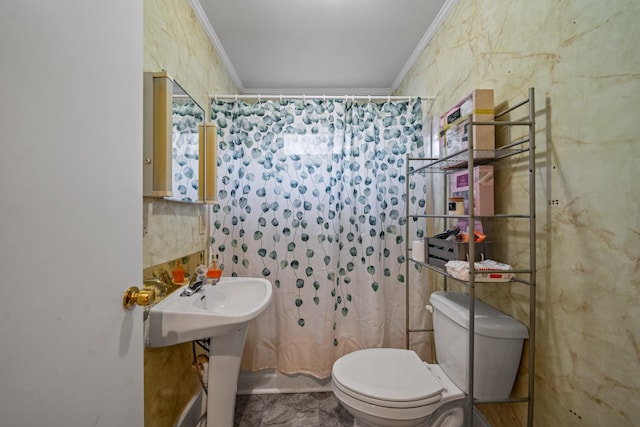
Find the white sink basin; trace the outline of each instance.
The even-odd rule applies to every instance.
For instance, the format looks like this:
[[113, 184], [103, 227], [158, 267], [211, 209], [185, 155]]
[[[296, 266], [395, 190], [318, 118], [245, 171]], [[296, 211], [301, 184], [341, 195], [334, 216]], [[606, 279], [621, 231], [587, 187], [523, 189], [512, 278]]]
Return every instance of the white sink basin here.
[[189, 296], [181, 296], [182, 289], [177, 290], [155, 306], [151, 307], [146, 325], [147, 331], [147, 346], [152, 348], [168, 346], [190, 341], [209, 338], [232, 333], [242, 327], [265, 310], [272, 298], [272, 285], [268, 280], [261, 278], [237, 277], [225, 277], [220, 280], [216, 286], [204, 285], [196, 294]]

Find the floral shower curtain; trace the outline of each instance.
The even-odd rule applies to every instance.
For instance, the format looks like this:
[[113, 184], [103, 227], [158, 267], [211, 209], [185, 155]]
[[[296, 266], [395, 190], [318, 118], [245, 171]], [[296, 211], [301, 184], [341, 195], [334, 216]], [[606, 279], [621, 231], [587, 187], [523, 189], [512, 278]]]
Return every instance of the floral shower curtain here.
[[333, 362], [342, 355], [360, 348], [387, 346], [404, 347], [404, 333], [404, 245], [405, 153], [423, 154], [421, 103], [419, 99], [405, 102], [369, 103], [360, 104], [342, 100], [264, 101], [253, 104], [211, 100], [211, 116], [218, 130], [218, 199], [212, 210], [211, 254], [217, 254], [225, 275], [265, 277], [274, 284], [274, 298], [270, 308], [251, 324], [241, 368], [252, 370], [274, 368], [283, 373], [306, 373], [321, 378], [329, 376]]

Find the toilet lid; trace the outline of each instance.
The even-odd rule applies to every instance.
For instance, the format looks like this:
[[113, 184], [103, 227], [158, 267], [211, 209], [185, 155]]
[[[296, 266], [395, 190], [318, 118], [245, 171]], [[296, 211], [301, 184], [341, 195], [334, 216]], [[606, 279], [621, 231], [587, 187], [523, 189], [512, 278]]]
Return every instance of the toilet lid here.
[[401, 349], [386, 349], [369, 349], [357, 351], [343, 356], [334, 363], [332, 374], [334, 381], [338, 382], [342, 387], [352, 391], [358, 395], [389, 402], [413, 402], [427, 399], [431, 401], [439, 399], [429, 399], [442, 393], [443, 389], [441, 384], [414, 351]]

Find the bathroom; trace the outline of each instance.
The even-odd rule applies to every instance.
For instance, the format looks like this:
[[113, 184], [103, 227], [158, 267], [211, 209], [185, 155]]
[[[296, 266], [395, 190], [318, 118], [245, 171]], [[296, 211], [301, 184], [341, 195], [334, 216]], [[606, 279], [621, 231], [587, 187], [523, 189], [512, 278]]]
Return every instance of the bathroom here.
[[[540, 2], [523, 4], [513, 1], [484, 5], [471, 1], [459, 1], [396, 93], [437, 97], [433, 103], [423, 102], [424, 113], [439, 115], [458, 99], [478, 86], [495, 88], [496, 102], [517, 101], [530, 85], [536, 88], [537, 102], [538, 210], [538, 299], [535, 425], [633, 425], [640, 414], [632, 401], [640, 392], [640, 383], [627, 374], [637, 368], [638, 329], [633, 305], [627, 314], [611, 308], [625, 306], [638, 295], [637, 262], [639, 248], [632, 236], [638, 232], [638, 219], [630, 216], [634, 209], [609, 209], [621, 195], [632, 191], [623, 177], [636, 172], [626, 159], [631, 155], [630, 118], [602, 108], [585, 108], [583, 104], [616, 105], [638, 85], [638, 77], [615, 78], [618, 74], [632, 73], [640, 65], [637, 55], [612, 52], [608, 47], [619, 38], [633, 35], [628, 19], [593, 2], [585, 5]], [[170, 34], [182, 34], [195, 53], [177, 66], [182, 80], [193, 93], [236, 93], [204, 32], [196, 25], [188, 4], [145, 1], [145, 70], [161, 69], [163, 61], [173, 61], [178, 53], [167, 52]], [[149, 235], [144, 240], [145, 266], [208, 247], [208, 236], [198, 235], [198, 208], [155, 201], [145, 202], [145, 211], [155, 213], [148, 218]], [[507, 291], [486, 287], [481, 298], [510, 313], [526, 316], [527, 300], [522, 290], [514, 287]], [[526, 410], [516, 405], [497, 405], [483, 409], [493, 426], [511, 426], [526, 422]], [[154, 244], [153, 229], [175, 232], [175, 241], [186, 244], [182, 248]], [[517, 196], [503, 193], [496, 203], [506, 206]], [[192, 69], [207, 69], [208, 80], [188, 71]], [[153, 30], [169, 24], [174, 29], [168, 33]], [[607, 18], [615, 15], [621, 21], [615, 24]], [[203, 54], [196, 54], [195, 47], [201, 47]], [[616, 354], [610, 354], [609, 347], [617, 348]], [[465, 70], [458, 74], [443, 70]], [[609, 193], [612, 200], [602, 203]]]
[[[535, 426], [635, 426], [640, 418], [640, 379], [636, 374], [640, 369], [640, 311], [637, 306], [640, 288], [640, 260], [638, 200], [638, 169], [633, 162], [640, 155], [634, 125], [635, 97], [640, 91], [640, 61], [633, 41], [640, 39], [640, 6], [634, 1], [604, 2], [505, 1], [486, 4], [472, 0], [459, 0], [396, 92], [400, 95], [435, 96], [434, 102], [423, 102], [423, 114], [438, 116], [461, 97], [478, 87], [494, 88], [497, 104], [513, 102], [525, 96], [525, 88], [535, 87], [537, 100], [537, 257], [538, 261]], [[232, 81], [186, 0], [144, 0], [143, 70], [152, 72], [167, 67], [201, 105], [207, 105], [208, 93], [237, 93]], [[143, 240], [140, 249], [143, 269], [209, 248], [210, 238], [201, 226], [211, 218], [205, 207], [144, 199], [142, 210]], [[43, 273], [75, 280], [68, 264], [49, 265], [41, 248], [54, 256], [55, 245], [38, 242], [25, 251], [32, 265], [13, 257], [3, 245], [3, 272], [21, 267], [12, 279], [24, 282], [24, 272], [43, 263]], [[481, 288], [479, 298], [520, 318], [526, 319], [526, 296], [516, 287]], [[187, 400], [198, 386], [197, 382], [173, 380], [157, 368], [154, 378], [167, 381], [166, 401], [153, 403], [159, 407], [170, 401], [172, 410], [155, 408], [170, 426], [183, 408], [175, 406], [176, 394]], [[493, 426], [525, 426], [525, 410], [516, 405], [493, 405], [480, 408]], [[23, 356], [38, 362], [29, 365], [52, 391], [61, 380], [44, 371], [44, 360], [31, 356], [41, 349], [28, 343]], [[191, 347], [161, 356], [179, 369], [185, 369], [184, 377], [190, 375]], [[3, 383], [22, 391], [22, 378], [3, 373]], [[507, 207], [518, 194], [499, 194], [496, 204]], [[65, 298], [50, 294], [52, 301], [73, 301], [73, 291], [62, 287]], [[65, 350], [58, 351], [54, 360], [64, 360]], [[82, 288], [78, 290], [88, 301], [92, 295]], [[3, 296], [3, 306], [14, 299], [12, 295]], [[12, 338], [13, 347], [25, 345], [17, 338]], [[23, 292], [40, 302], [29, 288]], [[90, 208], [76, 201], [79, 210]], [[124, 165], [140, 167], [132, 160]], [[92, 314], [100, 320], [101, 309]], [[28, 217], [35, 225], [38, 216]], [[141, 185], [139, 177], [130, 181]], [[39, 212], [37, 204], [29, 212]], [[33, 379], [28, 386], [38, 387]]]

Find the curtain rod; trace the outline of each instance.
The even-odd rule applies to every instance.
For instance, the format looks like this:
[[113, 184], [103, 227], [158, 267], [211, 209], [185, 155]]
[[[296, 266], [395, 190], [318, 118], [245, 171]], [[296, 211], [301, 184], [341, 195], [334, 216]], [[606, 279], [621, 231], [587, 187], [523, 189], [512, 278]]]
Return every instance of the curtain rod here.
[[[320, 99], [324, 100], [331, 99], [342, 99], [346, 101], [365, 100], [370, 101], [375, 99], [379, 100], [394, 101], [410, 100], [416, 98], [416, 96], [405, 96], [357, 95], [330, 96], [324, 95], [273, 95], [251, 94], [240, 95], [238, 94], [216, 94], [208, 96], [217, 100], [231, 99], [235, 101], [249, 99], [257, 99], [258, 101], [270, 99], [285, 100], [300, 99], [304, 101], [308, 99]], [[432, 101], [436, 98], [432, 96], [421, 97], [422, 100]]]

